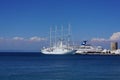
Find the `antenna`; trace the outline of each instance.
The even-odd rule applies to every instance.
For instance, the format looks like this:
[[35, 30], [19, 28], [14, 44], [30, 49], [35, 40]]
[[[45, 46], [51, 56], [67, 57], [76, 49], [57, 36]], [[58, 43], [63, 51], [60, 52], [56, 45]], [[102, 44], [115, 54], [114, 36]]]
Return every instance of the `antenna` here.
[[71, 25], [69, 23], [68, 28], [68, 35], [70, 38], [71, 32], [70, 28], [71, 30]]

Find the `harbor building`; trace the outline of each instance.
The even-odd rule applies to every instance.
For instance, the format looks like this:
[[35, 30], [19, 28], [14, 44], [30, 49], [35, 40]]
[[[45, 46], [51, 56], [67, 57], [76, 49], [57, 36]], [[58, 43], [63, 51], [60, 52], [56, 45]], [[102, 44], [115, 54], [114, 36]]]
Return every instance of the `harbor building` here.
[[118, 49], [118, 43], [116, 42], [111, 42], [111, 50], [113, 51]]

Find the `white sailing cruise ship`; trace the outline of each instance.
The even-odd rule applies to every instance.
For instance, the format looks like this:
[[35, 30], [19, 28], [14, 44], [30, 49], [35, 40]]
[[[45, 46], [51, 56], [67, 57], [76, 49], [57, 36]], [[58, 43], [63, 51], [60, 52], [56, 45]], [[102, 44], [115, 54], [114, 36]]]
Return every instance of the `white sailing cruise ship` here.
[[[77, 51], [73, 49], [72, 47], [69, 46], [69, 41], [70, 39], [69, 39], [69, 36], [70, 34], [68, 34], [67, 38], [68, 37], [68, 39], [67, 39], [68, 41], [65, 41], [65, 39], [63, 37], [64, 34], [63, 34], [63, 28], [62, 27], [61, 34], [62, 34], [62, 37], [61, 38], [57, 39], [57, 37], [56, 37], [57, 35], [55, 35], [55, 38], [54, 38], [55, 40], [51, 40], [51, 37], [52, 36], [51, 33], [52, 32], [50, 28], [50, 47], [47, 48], [44, 48], [41, 50], [41, 53], [43, 53], [43, 54], [54, 54], [54, 55], [74, 54]], [[56, 34], [57, 31], [57, 27], [55, 31], [55, 34]], [[52, 46], [52, 41], [55, 41]], [[68, 31], [70, 31], [70, 29]], [[68, 33], [69, 33], [69, 32]]]
[[42, 48], [44, 49], [40, 51], [44, 54], [62, 54], [60, 55], [65, 54], [74, 54], [75, 52], [75, 50], [71, 48], [66, 46], [65, 44], [64, 46], [62, 41], [61, 41], [59, 42], [58, 43], [56, 47], [55, 45], [52, 47], [46, 48]]

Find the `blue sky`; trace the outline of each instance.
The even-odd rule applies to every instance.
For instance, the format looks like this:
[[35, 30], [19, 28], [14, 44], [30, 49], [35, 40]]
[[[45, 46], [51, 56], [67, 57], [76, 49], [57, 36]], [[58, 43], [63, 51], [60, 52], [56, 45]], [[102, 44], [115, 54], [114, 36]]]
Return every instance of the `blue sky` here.
[[[18, 48], [17, 49], [11, 44], [15, 41], [11, 41], [16, 37], [23, 38], [25, 39], [19, 39], [21, 40], [33, 38], [38, 37], [35, 39], [39, 39], [41, 41], [40, 39], [48, 35], [49, 28], [52, 26], [53, 27], [57, 25], [59, 27], [61, 27], [62, 24], [65, 28], [69, 24], [71, 24], [72, 32], [72, 37], [75, 38], [73, 39], [78, 41], [81, 40], [90, 40], [94, 38], [105, 39], [107, 39], [108, 40], [113, 34], [114, 33], [120, 32], [120, 1], [118, 0], [0, 0], [0, 38], [5, 42], [1, 42], [0, 46], [1, 50], [8, 50], [12, 49], [10, 47], [11, 46], [13, 51], [18, 49], [22, 50], [21, 46], [17, 44], [21, 43], [20, 42], [16, 42], [16, 44]], [[33, 47], [28, 47], [30, 46], [35, 46], [33, 50], [38, 50], [40, 46], [35, 42], [34, 42], [30, 45], [29, 42], [27, 42], [25, 43], [29, 43], [23, 46], [27, 46], [23, 49], [28, 50], [29, 50]], [[4, 41], [7, 40], [7, 43]], [[24, 44], [25, 42], [25, 41], [23, 42]], [[4, 45], [5, 47], [2, 46]]]

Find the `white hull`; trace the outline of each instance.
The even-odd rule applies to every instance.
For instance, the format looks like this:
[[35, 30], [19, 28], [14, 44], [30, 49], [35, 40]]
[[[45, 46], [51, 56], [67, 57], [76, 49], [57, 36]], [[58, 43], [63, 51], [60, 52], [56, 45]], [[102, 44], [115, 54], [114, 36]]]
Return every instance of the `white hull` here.
[[46, 51], [42, 51], [40, 52], [44, 54], [55, 55], [60, 55], [71, 54], [75, 54], [76, 51], [75, 50], [72, 50], [68, 51], [60, 51], [62, 52], [58, 51], [49, 51], [51, 52]]

